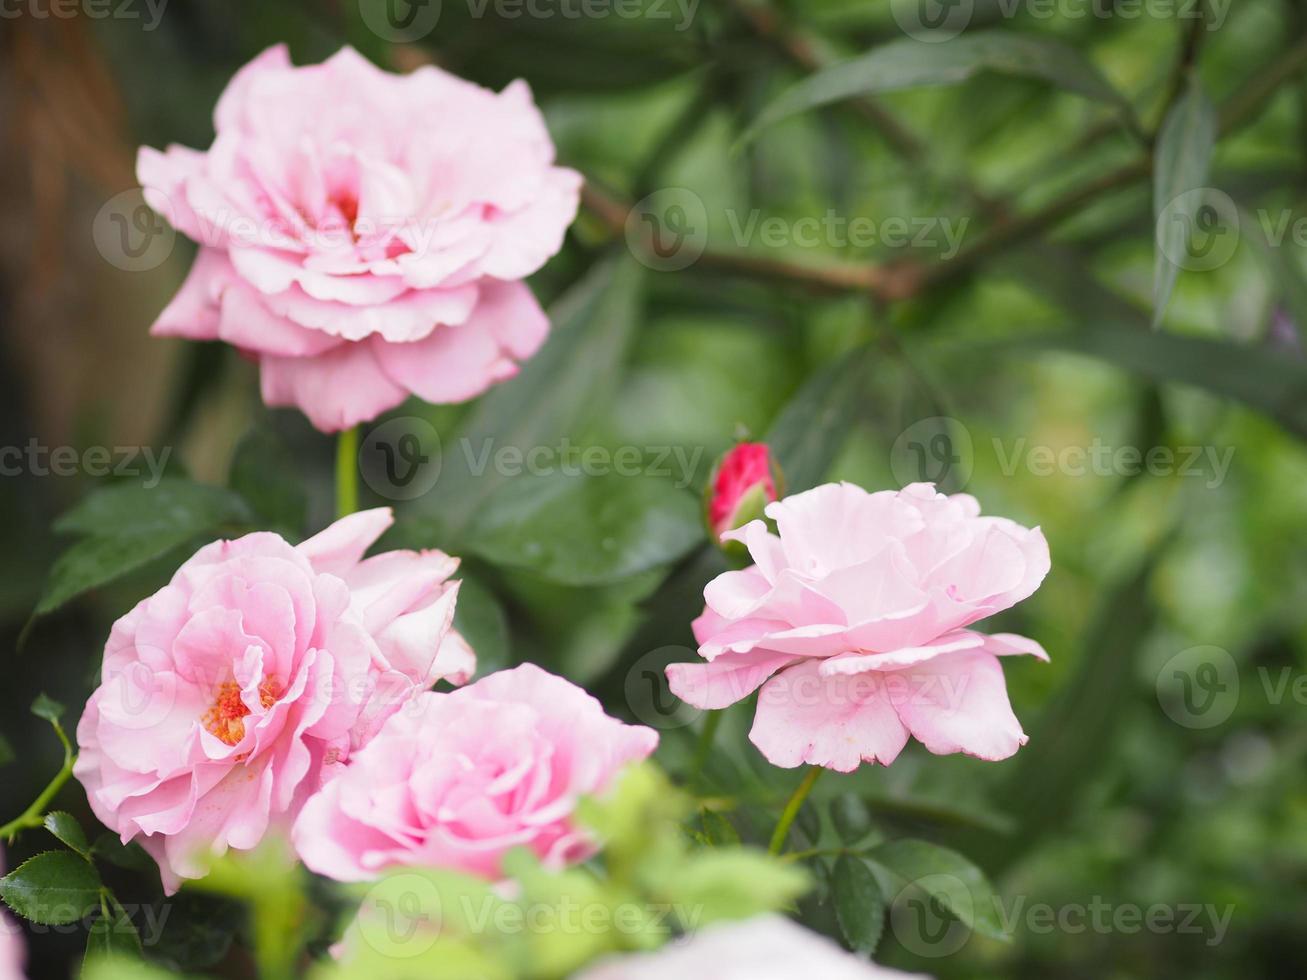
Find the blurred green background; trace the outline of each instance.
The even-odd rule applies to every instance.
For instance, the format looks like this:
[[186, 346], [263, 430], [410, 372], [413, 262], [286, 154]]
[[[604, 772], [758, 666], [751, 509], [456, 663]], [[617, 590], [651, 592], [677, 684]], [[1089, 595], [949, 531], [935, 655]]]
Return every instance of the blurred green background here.
[[[303, 535], [330, 520], [332, 443], [295, 414], [261, 407], [254, 367], [224, 348], [149, 340], [145, 330], [180, 282], [195, 250], [180, 239], [146, 270], [126, 271], [93, 235], [116, 196], [131, 190], [135, 146], [209, 145], [213, 102], [234, 70], [269, 44], [286, 41], [297, 63], [320, 61], [346, 42], [397, 71], [430, 61], [493, 88], [525, 77], [543, 108], [563, 161], [588, 177], [587, 202], [561, 253], [532, 283], [554, 312], [555, 340], [520, 378], [470, 406], [436, 409], [412, 403], [393, 413], [401, 430], [440, 433], [440, 472], [428, 492], [400, 501], [365, 463], [365, 501], [399, 508], [395, 543], [443, 547], [468, 558], [460, 618], [487, 669], [533, 659], [594, 689], [612, 711], [662, 728], [660, 762], [683, 777], [702, 721], [673, 711], [648, 681], [666, 661], [690, 659], [701, 584], [723, 566], [702, 544], [692, 495], [737, 436], [774, 437], [795, 488], [838, 477], [878, 490], [923, 477], [978, 495], [985, 509], [1045, 529], [1054, 567], [1042, 589], [1002, 624], [1043, 642], [1053, 663], [1007, 663], [1011, 698], [1032, 742], [1000, 765], [910, 750], [891, 768], [823, 779], [810, 820], [864, 810], [878, 833], [908, 832], [955, 847], [992, 875], [1013, 941], [973, 937], [941, 956], [892, 916], [875, 958], [942, 977], [1301, 977], [1307, 965], [1307, 680], [1307, 508], [1307, 375], [1301, 230], [1307, 139], [1307, 2], [1278, 0], [1212, 4], [1196, 27], [1189, 2], [964, 2], [967, 29], [1056, 39], [1099, 71], [1131, 109], [1083, 98], [1029, 64], [802, 112], [739, 142], [763, 107], [815, 69], [904, 39], [917, 5], [864, 0], [603, 4], [515, 5], [444, 0], [405, 44], [387, 35], [382, 2], [171, 0], [156, 20], [141, 2], [108, 17], [19, 15], [0, 20], [3, 234], [0, 239], [4, 447], [167, 447], [170, 473], [235, 487], [257, 504], [253, 523]], [[16, 647], [64, 539], [49, 524], [108, 477], [43, 475], [22, 465], [0, 479], [0, 604], [7, 647], [0, 730], [13, 752], [0, 780], [0, 814], [19, 813], [59, 766], [58, 745], [26, 707], [43, 690], [77, 709], [93, 687], [108, 624], [161, 582], [204, 534], [40, 619]], [[1189, 76], [1194, 73], [1225, 124], [1205, 182], [1242, 211], [1216, 231], [1231, 248], [1213, 268], [1181, 268], [1160, 328], [1152, 330], [1156, 243], [1151, 136]], [[746, 801], [728, 816], [745, 839], [761, 839], [798, 774], [769, 770], [745, 740], [751, 710], [728, 711], [707, 780]], [[488, 446], [637, 452], [641, 477], [607, 477], [553, 494], [553, 474], [475, 473], [467, 458]], [[66, 976], [85, 938], [33, 934], [31, 976]], [[1179, 909], [1171, 926], [1133, 927], [1112, 910]], [[804, 920], [839, 935], [819, 892]], [[870, 220], [875, 241], [850, 242], [833, 227]], [[1095, 902], [1109, 907], [1106, 927], [1074, 916]], [[28, 835], [5, 859], [10, 865], [41, 846]], [[1074, 910], [1049, 929], [1031, 909]], [[90, 822], [75, 785], [61, 799]], [[923, 66], [949, 43], [923, 41]], [[672, 249], [645, 233], [682, 232]]]

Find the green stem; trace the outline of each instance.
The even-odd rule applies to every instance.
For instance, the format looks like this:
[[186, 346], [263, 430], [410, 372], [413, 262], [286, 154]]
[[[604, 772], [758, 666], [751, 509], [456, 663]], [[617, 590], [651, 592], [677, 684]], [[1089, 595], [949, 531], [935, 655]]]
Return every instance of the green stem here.
[[61, 726], [56, 722], [52, 724], [64, 748], [64, 762], [62, 768], [28, 808], [19, 816], [0, 827], [0, 839], [12, 843], [21, 830], [43, 826], [46, 808], [71, 777], [76, 758], [71, 744]]
[[343, 517], [358, 511], [358, 449], [359, 435], [357, 426], [340, 432], [338, 436], [335, 474], [336, 486], [337, 517]]
[[692, 764], [691, 781], [697, 783], [703, 771], [715, 740], [716, 734], [720, 726], [723, 710], [710, 710], [706, 714], [697, 745]]
[[768, 849], [770, 854], [775, 855], [781, 854], [791, 826], [804, 802], [818, 779], [824, 771], [822, 767], [812, 766], [787, 802], [773, 834]]

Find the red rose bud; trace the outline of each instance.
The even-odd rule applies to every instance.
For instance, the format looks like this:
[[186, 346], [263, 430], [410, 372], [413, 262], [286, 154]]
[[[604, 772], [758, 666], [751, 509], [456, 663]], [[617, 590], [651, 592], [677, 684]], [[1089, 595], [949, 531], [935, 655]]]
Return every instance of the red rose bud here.
[[719, 460], [711, 477], [706, 495], [708, 528], [713, 539], [719, 542], [722, 533], [742, 526], [752, 520], [763, 518], [764, 509], [769, 502], [777, 500], [783, 487], [783, 477], [766, 444], [743, 442], [738, 444]]

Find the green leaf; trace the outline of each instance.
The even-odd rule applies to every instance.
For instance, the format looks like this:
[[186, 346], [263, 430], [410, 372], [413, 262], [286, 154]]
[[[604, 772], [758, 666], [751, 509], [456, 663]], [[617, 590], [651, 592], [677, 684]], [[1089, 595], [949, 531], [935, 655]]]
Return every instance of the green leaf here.
[[798, 864], [782, 861], [757, 849], [732, 847], [696, 850], [685, 860], [665, 869], [666, 879], [660, 881], [661, 889], [683, 907], [699, 912], [698, 926], [715, 921], [741, 919], [783, 908], [807, 890], [812, 883], [808, 875]]
[[44, 820], [44, 826], [50, 833], [63, 843], [86, 858], [90, 859], [91, 849], [84, 831], [76, 819], [65, 811], [54, 811], [47, 814]]
[[1204, 93], [1197, 75], [1192, 73], [1184, 92], [1167, 113], [1159, 133], [1154, 168], [1154, 214], [1156, 229], [1154, 268], [1154, 326], [1160, 323], [1175, 284], [1183, 257], [1187, 255], [1192, 232], [1199, 215], [1218, 126], [1216, 110]]
[[505, 613], [494, 593], [476, 578], [460, 570], [460, 584], [453, 627], [465, 638], [476, 653], [478, 673], [482, 675], [510, 665], [509, 629]]
[[59, 722], [66, 710], [64, 705], [41, 692], [32, 704], [30, 710], [33, 715], [54, 724]]
[[1307, 438], [1307, 370], [1302, 363], [1265, 348], [1225, 341], [1114, 326], [1087, 326], [1072, 332], [1049, 333], [1018, 343], [1019, 347], [1036, 346], [1089, 355], [1158, 381], [1188, 384], [1240, 402], [1272, 419], [1300, 438]]
[[865, 394], [869, 383], [872, 354], [868, 347], [859, 347], [817, 373], [802, 386], [777, 417], [766, 437], [784, 473], [787, 493], [793, 494], [820, 484], [845, 444], [865, 405]]
[[157, 866], [152, 858], [134, 841], [124, 845], [116, 834], [105, 832], [98, 836], [92, 848], [92, 855], [118, 867], [132, 871], [153, 872]]
[[266, 526], [286, 533], [296, 541], [304, 532], [307, 509], [307, 493], [292, 465], [292, 459], [287, 448], [267, 426], [256, 426], [245, 435], [237, 446], [232, 458], [228, 479], [229, 486], [246, 501]]
[[901, 839], [881, 844], [867, 853], [866, 859], [905, 887], [915, 885], [939, 901], [943, 907], [969, 928], [983, 935], [1006, 941], [1011, 938], [1002, 928], [997, 899], [991, 884], [979, 868], [959, 853], [923, 840]]
[[836, 860], [832, 877], [832, 896], [837, 920], [842, 933], [851, 948], [857, 952], [869, 955], [875, 951], [884, 928], [886, 904], [877, 879], [865, 861], [858, 857], [845, 855]]
[[919, 87], [960, 83], [983, 71], [1038, 78], [1089, 99], [1110, 104], [1128, 114], [1129, 104], [1080, 52], [1050, 37], [998, 31], [968, 33], [943, 42], [926, 42], [907, 37], [879, 46], [856, 58], [812, 74], [767, 105], [744, 134], [740, 142], [751, 141], [758, 132], [790, 116], [849, 98]]
[[249, 510], [240, 497], [223, 488], [176, 478], [165, 478], [153, 487], [136, 484], [118, 484], [95, 491], [79, 504], [56, 520], [53, 527], [57, 532], [97, 535], [140, 533], [186, 527], [198, 531], [229, 521], [241, 521], [249, 519]]
[[249, 509], [239, 497], [227, 490], [176, 479], [165, 479], [152, 489], [139, 485], [117, 485], [96, 492], [55, 523], [56, 531], [89, 535], [66, 550], [54, 564], [34, 614], [47, 614], [83, 592], [113, 580], [161, 556], [201, 533], [213, 531], [225, 524], [250, 520]]
[[704, 538], [695, 496], [666, 480], [645, 476], [602, 475], [573, 477], [557, 473], [546, 476], [521, 476], [502, 486], [479, 512], [470, 527], [464, 548], [495, 564], [526, 569], [550, 581], [576, 586], [609, 584], [677, 560]]
[[440, 527], [442, 546], [454, 547], [451, 537], [460, 536], [485, 500], [509, 478], [494, 465], [494, 454], [508, 447], [525, 453], [538, 446], [557, 447], [564, 436], [575, 438], [578, 427], [617, 390], [638, 319], [644, 269], [627, 256], [601, 262], [549, 309], [551, 333], [543, 348], [524, 365], [520, 375], [480, 397], [454, 438], [445, 439], [439, 483], [417, 503], [423, 514]]
[[99, 906], [100, 880], [94, 868], [82, 857], [70, 851], [50, 851], [36, 855], [0, 880], [0, 898], [16, 913], [34, 922], [45, 925], [62, 925], [78, 921]]
[[830, 810], [833, 824], [842, 841], [846, 844], [855, 844], [870, 832], [872, 825], [870, 812], [865, 802], [854, 793], [843, 793], [832, 801]]
[[142, 957], [142, 947], [139, 934], [130, 916], [114, 896], [106, 891], [103, 896], [101, 911], [89, 928], [85, 958], [87, 962], [108, 958], [124, 958], [135, 963]]
[[1307, 340], [1307, 279], [1296, 257], [1293, 244], [1283, 238], [1273, 244], [1256, 216], [1240, 211], [1240, 227], [1249, 229], [1249, 239], [1271, 277], [1274, 293], [1284, 305], [1293, 321], [1299, 338]]

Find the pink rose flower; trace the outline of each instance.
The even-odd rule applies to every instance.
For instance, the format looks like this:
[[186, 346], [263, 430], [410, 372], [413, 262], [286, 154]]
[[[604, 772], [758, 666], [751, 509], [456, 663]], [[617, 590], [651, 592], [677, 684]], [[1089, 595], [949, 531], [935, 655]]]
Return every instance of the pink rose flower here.
[[672, 692], [700, 708], [722, 709], [761, 688], [750, 739], [773, 764], [787, 768], [806, 763], [849, 772], [864, 762], [891, 763], [912, 735], [937, 755], [960, 752], [991, 761], [1006, 758], [1027, 740], [1010, 706], [998, 656], [1024, 653], [1048, 660], [1039, 643], [1011, 634], [986, 635], [965, 628], [1032, 595], [1051, 567], [1044, 534], [1001, 518], [979, 516], [978, 501], [964, 493], [945, 497], [928, 484], [870, 494], [854, 484], [827, 484], [769, 505], [766, 512], [777, 523], [779, 537], [757, 520], [725, 537], [746, 543], [756, 565], [720, 575], [705, 588], [706, 610], [693, 624], [705, 664], [673, 664], [666, 671]]
[[[0, 980], [25, 980], [26, 951], [21, 927], [2, 910], [0, 910]], [[0, 851], [0, 874], [4, 873], [3, 851]]]
[[178, 569], [170, 583], [115, 623], [105, 650], [101, 685], [90, 698], [77, 729], [80, 753], [74, 770], [98, 819], [128, 841], [136, 838], [156, 860], [169, 893], [185, 878], [202, 876], [209, 855], [255, 847], [272, 825], [285, 829], [324, 774], [359, 749], [398, 707], [442, 677], [461, 684], [475, 669], [473, 652], [451, 626], [459, 583], [448, 581], [458, 562], [439, 551], [393, 551], [362, 560], [363, 553], [393, 521], [388, 508], [351, 514], [295, 548], [271, 532], [206, 545]]
[[793, 980], [797, 977], [810, 977], [822, 980], [929, 980], [923, 976], [883, 967], [843, 950], [833, 942], [779, 915], [767, 915], [739, 922], [718, 924], [653, 952], [614, 955], [576, 975], [572, 980]]
[[263, 398], [269, 406], [298, 406], [321, 431], [337, 431], [371, 419], [413, 394], [429, 402], [461, 402], [512, 376], [543, 342], [549, 323], [523, 279], [556, 253], [578, 207], [580, 175], [553, 165], [554, 147], [526, 84], [516, 81], [498, 95], [428, 65], [406, 76], [384, 72], [347, 47], [323, 64], [293, 68], [284, 45], [267, 50], [235, 75], [215, 107], [215, 140], [207, 152], [171, 145], [164, 153], [143, 147], [136, 168], [147, 202], [202, 248], [187, 281], [153, 326], [153, 334], [226, 341], [259, 361]]
[[571, 819], [579, 797], [604, 791], [623, 765], [646, 758], [657, 745], [657, 733], [645, 727], [626, 725], [606, 715], [598, 702], [579, 687], [530, 663], [490, 675], [455, 692], [424, 694], [393, 715], [369, 745], [354, 755], [343, 771], [307, 803], [294, 827], [293, 840], [304, 863], [314, 871], [340, 881], [365, 881], [396, 865], [443, 867], [497, 879], [503, 854], [515, 847], [527, 846], [553, 868], [582, 860], [595, 850], [591, 836]]
[[760, 507], [777, 499], [778, 495], [770, 450], [766, 444], [742, 442], [729, 451], [719, 463], [712, 482], [708, 506], [708, 522], [713, 535], [719, 538], [725, 532], [740, 526], [746, 508]]

